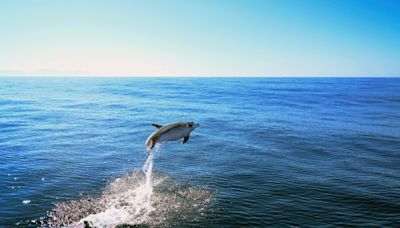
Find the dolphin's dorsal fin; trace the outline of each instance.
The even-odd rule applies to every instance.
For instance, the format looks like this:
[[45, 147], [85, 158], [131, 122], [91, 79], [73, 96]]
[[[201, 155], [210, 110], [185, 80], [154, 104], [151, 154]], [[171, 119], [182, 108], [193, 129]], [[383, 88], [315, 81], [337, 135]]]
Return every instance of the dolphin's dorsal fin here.
[[185, 136], [183, 141], [182, 144], [186, 143], [189, 139], [190, 135], [186, 135], [188, 136]]
[[163, 125], [156, 124], [152, 124], [153, 126], [157, 128], [161, 128], [162, 126]]

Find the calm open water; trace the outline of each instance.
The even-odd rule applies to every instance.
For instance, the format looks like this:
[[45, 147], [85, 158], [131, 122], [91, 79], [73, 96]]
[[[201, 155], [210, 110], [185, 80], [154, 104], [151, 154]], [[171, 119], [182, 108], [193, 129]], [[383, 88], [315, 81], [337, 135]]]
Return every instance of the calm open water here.
[[[27, 226], [82, 226], [83, 222], [101, 218], [100, 224], [110, 225], [139, 223], [154, 226], [286, 226], [323, 227], [349, 225], [400, 227], [400, 79], [348, 78], [104, 78], [0, 78], [0, 227]], [[171, 142], [160, 147], [142, 169], [146, 160], [144, 142], [153, 129], [151, 123], [165, 124], [178, 121], [193, 121], [201, 124], [192, 134], [188, 143]]]

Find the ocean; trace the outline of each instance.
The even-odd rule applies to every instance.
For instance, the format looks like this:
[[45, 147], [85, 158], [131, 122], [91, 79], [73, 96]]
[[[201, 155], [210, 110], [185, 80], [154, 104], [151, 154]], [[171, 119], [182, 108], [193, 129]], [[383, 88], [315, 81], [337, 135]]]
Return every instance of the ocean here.
[[[0, 227], [81, 227], [85, 225], [112, 227], [125, 224], [164, 227], [188, 226], [193, 227], [334, 227], [341, 226], [400, 227], [400, 79], [396, 78], [77, 78], [38, 77], [34, 78], [20, 78], [2, 77], [0, 81]], [[143, 142], [155, 129], [151, 123], [163, 125], [179, 121], [193, 121], [201, 125], [191, 133], [190, 140], [186, 144], [176, 141], [159, 145], [148, 158]]]

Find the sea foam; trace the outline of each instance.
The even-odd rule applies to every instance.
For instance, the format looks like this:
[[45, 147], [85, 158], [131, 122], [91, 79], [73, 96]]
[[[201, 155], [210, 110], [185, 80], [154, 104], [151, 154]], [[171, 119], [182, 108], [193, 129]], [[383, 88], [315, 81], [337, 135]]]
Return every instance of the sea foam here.
[[[135, 170], [130, 174], [117, 178], [109, 184], [104, 192], [98, 197], [87, 197], [66, 202], [58, 203], [54, 209], [48, 214], [47, 218], [41, 221], [42, 226], [51, 227], [84, 227], [88, 225], [91, 227], [114, 227], [124, 224], [134, 225], [138, 224], [153, 225], [168, 225], [175, 224], [180, 221], [197, 220], [203, 217], [206, 212], [213, 201], [213, 194], [205, 188], [192, 186], [188, 184], [180, 185], [175, 184], [168, 175], [159, 173], [153, 174], [153, 153], [150, 153], [147, 158], [142, 170]], [[158, 147], [155, 152], [159, 152]]]

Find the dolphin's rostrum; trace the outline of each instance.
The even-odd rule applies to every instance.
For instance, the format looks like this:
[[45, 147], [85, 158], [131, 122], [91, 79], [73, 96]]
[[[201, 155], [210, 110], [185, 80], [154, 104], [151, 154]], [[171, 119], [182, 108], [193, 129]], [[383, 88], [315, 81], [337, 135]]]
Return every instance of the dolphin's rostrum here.
[[194, 122], [176, 122], [178, 123], [168, 124], [170, 125], [163, 126], [156, 124], [152, 124], [153, 126], [157, 128], [156, 131], [151, 134], [147, 139], [145, 143], [148, 153], [152, 150], [156, 143], [158, 143], [177, 140], [183, 138], [183, 139], [182, 143], [186, 143], [189, 140], [190, 134], [195, 128], [199, 126], [199, 124], [195, 124]]

